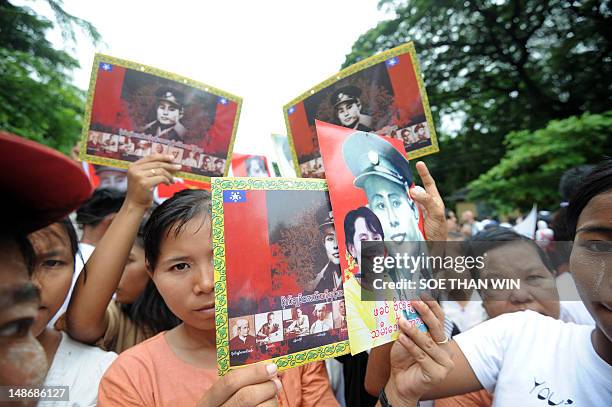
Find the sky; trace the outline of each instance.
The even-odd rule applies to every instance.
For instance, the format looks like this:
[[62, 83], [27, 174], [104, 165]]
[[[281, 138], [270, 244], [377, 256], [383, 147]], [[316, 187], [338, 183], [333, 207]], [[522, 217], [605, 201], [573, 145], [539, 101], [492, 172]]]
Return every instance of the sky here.
[[[288, 102], [339, 71], [344, 59], [359, 36], [389, 16], [377, 8], [378, 0], [232, 0], [212, 1], [104, 0], [64, 0], [64, 10], [93, 24], [102, 36], [103, 42], [95, 47], [81, 35], [71, 51], [82, 67], [74, 73], [74, 82], [80, 88], [87, 89], [95, 52], [100, 52], [116, 57], [131, 60], [185, 76], [242, 97], [243, 101], [234, 152], [270, 155], [272, 148], [270, 133], [287, 134], [282, 107]], [[25, 0], [13, 0], [16, 5], [26, 5], [47, 16], [53, 16], [45, 3]], [[50, 40], [59, 47], [66, 47], [58, 31], [49, 35]]]

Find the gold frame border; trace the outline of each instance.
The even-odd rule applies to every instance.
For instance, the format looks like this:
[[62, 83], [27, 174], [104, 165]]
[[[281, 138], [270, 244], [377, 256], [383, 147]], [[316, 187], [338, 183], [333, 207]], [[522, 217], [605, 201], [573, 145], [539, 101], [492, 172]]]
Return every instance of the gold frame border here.
[[[328, 191], [327, 184], [324, 180], [318, 179], [290, 178], [271, 178], [267, 179], [255, 178], [213, 177], [211, 185], [212, 197], [212, 232], [214, 263], [214, 282], [217, 362], [219, 375], [222, 376], [231, 371], [245, 366], [230, 367], [229, 342], [229, 322], [227, 308], [226, 267], [225, 256], [224, 223], [223, 190], [303, 190]], [[269, 362], [276, 363], [280, 371], [313, 362], [350, 353], [349, 340], [347, 340], [318, 347], [263, 361], [257, 363]]]
[[[232, 133], [229, 146], [227, 153], [226, 164], [224, 171], [224, 176], [227, 175], [230, 167], [242, 104], [242, 98], [212, 86], [194, 80], [183, 76], [143, 64], [98, 53], [96, 53], [94, 59], [89, 84], [83, 121], [83, 127], [80, 138], [81, 144], [79, 155], [80, 160], [89, 162], [93, 164], [106, 165], [121, 168], [128, 168], [130, 161], [119, 160], [87, 154], [87, 144], [89, 128], [90, 128], [94, 94], [99, 64], [105, 62], [138, 71], [144, 72], [180, 83], [229, 100], [237, 104], [236, 116], [233, 124]], [[194, 174], [180, 171], [175, 175], [185, 179], [208, 183], [211, 183], [212, 177]]]
[[437, 135], [433, 121], [429, 102], [416, 53], [415, 47], [413, 42], [409, 42], [372, 56], [358, 62], [342, 70], [336, 74], [331, 76], [302, 94], [283, 106], [283, 112], [292, 155], [297, 175], [302, 173], [300, 169], [294, 142], [294, 138], [289, 121], [288, 109], [316, 93], [341, 80], [351, 75], [396, 56], [408, 53], [410, 55], [413, 68], [415, 72], [427, 122], [430, 130], [432, 145], [412, 152], [408, 152], [406, 156], [409, 161], [420, 157], [438, 152], [439, 150]]

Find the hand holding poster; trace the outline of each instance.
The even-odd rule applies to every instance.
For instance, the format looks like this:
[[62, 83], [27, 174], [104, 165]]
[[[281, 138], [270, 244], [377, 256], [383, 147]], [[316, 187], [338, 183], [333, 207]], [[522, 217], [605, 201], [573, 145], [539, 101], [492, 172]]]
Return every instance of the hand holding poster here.
[[220, 176], [227, 173], [242, 100], [228, 93], [190, 79], [132, 62], [97, 54], [94, 61], [88, 97], [81, 145], [80, 158], [93, 163], [126, 168], [129, 163], [154, 153], [171, 154], [175, 157], [174, 162], [182, 166], [182, 170], [176, 176], [209, 183], [211, 176]]
[[[385, 241], [386, 254], [391, 256], [398, 252], [404, 242], [423, 241], [423, 215], [408, 193], [408, 189], [414, 184], [401, 141], [317, 121], [316, 126], [321, 152], [324, 162], [338, 240], [341, 267], [343, 271], [344, 289], [351, 353], [355, 354], [396, 339], [398, 335], [397, 317], [402, 312], [419, 327], [425, 328], [409, 301], [415, 294], [401, 290], [385, 292], [383, 297], [364, 294], [371, 289], [363, 280], [364, 246], [363, 241]], [[390, 281], [397, 281], [401, 278], [420, 279], [418, 274], [405, 276], [396, 270], [382, 277]]]
[[311, 362], [341, 355], [349, 352], [345, 310], [339, 265], [339, 254], [325, 181], [297, 179], [213, 178], [212, 187], [212, 210], [218, 370], [221, 375], [237, 367], [264, 361], [273, 361], [282, 370]]
[[315, 119], [352, 129], [377, 133], [403, 142], [407, 158], [412, 159], [439, 151], [431, 114], [413, 43], [408, 43], [366, 59], [345, 69], [311, 89], [284, 106], [284, 112], [296, 171], [304, 177], [324, 178], [323, 163], [315, 129]]

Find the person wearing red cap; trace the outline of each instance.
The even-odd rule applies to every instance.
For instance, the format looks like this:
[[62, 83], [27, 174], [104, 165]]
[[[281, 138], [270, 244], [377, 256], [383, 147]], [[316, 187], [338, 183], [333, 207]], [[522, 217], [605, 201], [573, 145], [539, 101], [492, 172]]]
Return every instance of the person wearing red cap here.
[[8, 133], [0, 132], [0, 191], [4, 200], [5, 214], [0, 231], [0, 386], [10, 386], [39, 385], [44, 380], [48, 366], [44, 350], [32, 334], [31, 329], [38, 312], [40, 301], [39, 292], [30, 279], [34, 259], [33, 248], [25, 236], [64, 217], [79, 206], [91, 194], [91, 187], [87, 176], [73, 161], [56, 151]]

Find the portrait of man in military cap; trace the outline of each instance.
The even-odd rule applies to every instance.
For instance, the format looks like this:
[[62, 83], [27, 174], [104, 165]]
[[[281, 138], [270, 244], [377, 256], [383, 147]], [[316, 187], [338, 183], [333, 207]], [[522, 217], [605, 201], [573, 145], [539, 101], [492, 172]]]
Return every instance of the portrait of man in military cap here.
[[334, 124], [340, 125], [344, 127], [350, 128], [363, 131], [372, 131], [372, 117], [362, 112], [363, 106], [360, 98], [363, 90], [355, 86], [349, 85], [340, 88], [336, 90], [331, 94], [330, 101], [334, 109]]
[[328, 261], [321, 271], [316, 276], [312, 285], [314, 291], [324, 292], [326, 290], [331, 291], [335, 289], [340, 289], [342, 280], [340, 265], [340, 258], [336, 234], [334, 224], [333, 213], [327, 208], [322, 208], [317, 215], [317, 220], [321, 234], [323, 243]]
[[417, 205], [411, 198], [408, 192], [409, 188], [413, 181], [407, 159], [389, 143], [377, 135], [361, 132], [355, 132], [346, 139], [342, 147], [343, 158], [355, 178], [353, 182], [356, 187], [363, 189], [367, 197], [368, 206], [381, 222], [386, 241], [392, 241], [399, 243], [406, 241], [422, 241], [423, 237], [419, 229], [419, 213]]
[[182, 141], [187, 131], [185, 127], [180, 121], [183, 117], [184, 112], [183, 95], [181, 91], [168, 87], [160, 87], [156, 93], [156, 120], [146, 124], [142, 129], [142, 133], [160, 137], [169, 140]]

